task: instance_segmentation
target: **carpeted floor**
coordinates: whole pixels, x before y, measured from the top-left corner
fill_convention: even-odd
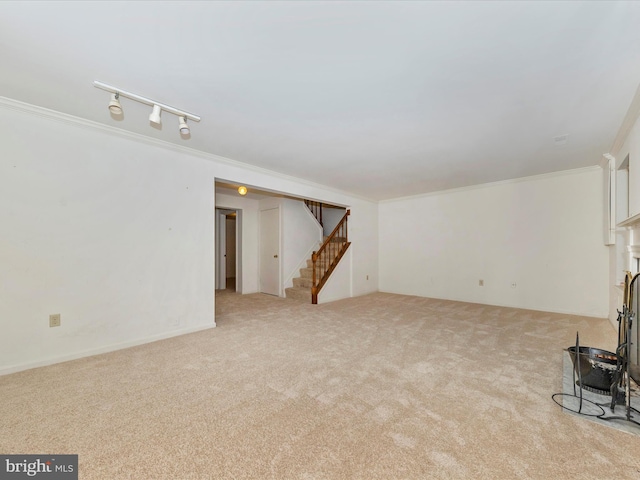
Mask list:
[[[79,453],[80,479],[614,479],[640,478],[640,441],[637,437],[563,412],[550,398],[553,393],[562,391],[562,348],[573,344],[578,329],[582,344],[610,350],[615,347],[616,332],[606,320],[379,293],[318,306],[257,294],[222,293],[216,296],[217,328],[102,355],[0,377],[0,453]]]

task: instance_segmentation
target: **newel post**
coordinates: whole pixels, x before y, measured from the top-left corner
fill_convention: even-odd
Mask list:
[[[316,251],[313,251],[312,256],[312,285],[311,290],[312,300],[312,304],[317,304],[317,295],[318,291],[317,289],[316,268],[316,264],[318,259],[318,255]]]

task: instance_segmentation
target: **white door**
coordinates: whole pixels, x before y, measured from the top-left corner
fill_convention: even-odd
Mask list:
[[[279,208],[274,208],[260,211],[260,291],[263,293],[280,296],[280,257],[279,259],[280,233]]]

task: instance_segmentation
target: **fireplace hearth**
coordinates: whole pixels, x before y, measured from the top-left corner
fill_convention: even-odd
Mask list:
[[[574,413],[607,421],[625,422],[634,427],[640,435],[640,400],[637,381],[639,377],[640,368],[637,364],[637,343],[632,340],[635,336],[634,322],[636,315],[634,308],[639,303],[634,300],[634,293],[638,288],[640,274],[633,275],[628,271],[625,278],[624,297],[622,311],[618,311],[618,345],[615,352],[611,352],[592,347],[580,346],[579,333],[576,333],[576,345],[566,349],[571,361],[571,385],[567,388],[567,375],[565,371],[563,386],[563,392],[552,395],[553,400],[564,409]]]

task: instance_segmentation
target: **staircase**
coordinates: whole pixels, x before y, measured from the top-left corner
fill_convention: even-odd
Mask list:
[[[324,239],[318,250],[313,252],[311,259],[306,259],[307,266],[300,269],[300,276],[293,279],[293,287],[284,289],[286,297],[300,300],[308,302],[311,297],[311,304],[317,304],[318,300],[318,294],[339,262],[342,257],[350,246],[347,235],[347,220],[351,211],[347,210],[344,216],[330,235]]]
[[[307,268],[300,268],[300,276],[293,279],[293,287],[287,288],[285,290],[286,298],[304,301],[307,304],[311,298],[311,290],[313,282],[312,278],[313,264],[312,259],[307,259]]]

